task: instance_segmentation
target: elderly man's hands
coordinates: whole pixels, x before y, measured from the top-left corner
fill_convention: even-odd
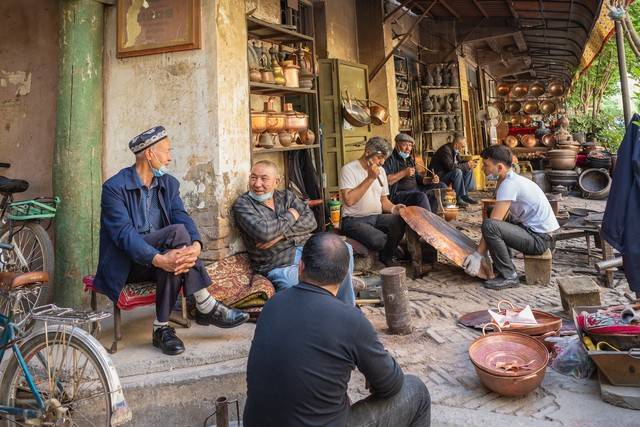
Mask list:
[[[168,272],[172,272],[176,275],[182,274],[188,272],[195,264],[201,252],[201,246],[199,242],[194,242],[192,245],[170,250],[162,254],[158,254],[153,258],[152,263],[154,266],[162,269]]]

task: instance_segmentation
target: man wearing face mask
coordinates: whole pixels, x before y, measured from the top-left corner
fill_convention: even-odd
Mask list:
[[[429,211],[437,209],[437,200],[431,190],[438,188],[446,188],[445,184],[440,182],[438,175],[431,177],[416,171],[416,164],[411,154],[415,144],[414,140],[409,134],[401,133],[395,137],[395,147],[391,155],[384,162],[383,166],[388,178],[390,194],[390,198],[393,203],[399,203],[408,206],[419,206]]]
[[[466,150],[466,138],[461,134],[457,134],[454,138],[453,142],[445,144],[438,149],[431,160],[429,168],[439,175],[440,181],[448,185],[452,185],[457,195],[457,203],[459,207],[464,208],[471,204],[479,203],[468,195],[468,191],[472,189],[473,185],[473,169],[476,164],[472,161],[460,161],[458,156]]]
[[[174,329],[168,325],[169,315],[177,300],[180,290],[186,295],[194,295],[197,304],[196,323],[203,325],[212,325],[224,328],[236,327],[249,319],[248,314],[225,306],[211,297],[207,289],[211,282],[202,262],[198,258],[202,249],[201,239],[194,222],[187,213],[180,197],[178,180],[167,173],[167,167],[171,161],[170,142],[165,128],[157,125],[129,141],[129,147],[136,157],[135,165],[123,169],[103,184],[101,206],[100,251],[97,273],[94,282],[95,286],[112,300],[116,302],[125,283],[149,281],[156,283],[156,318],[153,324],[152,343],[165,354],[174,355],[184,352],[184,344],[176,335]]]
[[[482,226],[482,238],[476,252],[468,256],[464,262],[465,271],[474,277],[478,274],[483,257],[490,252],[497,278],[487,280],[484,286],[490,289],[501,289],[519,286],[519,278],[511,258],[509,248],[515,249],[526,255],[540,255],[552,246],[551,233],[558,229],[559,225],[548,200],[543,191],[532,181],[515,173],[512,169],[512,153],[505,145],[494,145],[485,149],[481,154],[485,173],[498,178],[498,186],[496,194],[496,203],[489,218],[484,220]],[[509,221],[504,220],[509,214]]]
[[[254,272],[267,277],[278,292],[298,284],[298,266],[300,262],[303,246],[317,226],[314,214],[307,204],[301,200],[290,190],[277,190],[280,179],[276,165],[272,161],[256,161],[251,170],[249,180],[249,191],[240,196],[235,202],[232,209],[236,223],[242,231],[242,235]],[[355,303],[355,295],[352,282],[360,279],[353,278],[353,258],[351,245],[346,244],[350,254],[348,272],[338,290],[337,298],[352,307]]]

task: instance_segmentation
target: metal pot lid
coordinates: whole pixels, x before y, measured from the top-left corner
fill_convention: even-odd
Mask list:
[[[553,176],[553,175],[561,177],[573,178],[573,177],[577,178],[578,177],[578,173],[574,170],[554,170],[552,169],[547,172],[548,175]]]

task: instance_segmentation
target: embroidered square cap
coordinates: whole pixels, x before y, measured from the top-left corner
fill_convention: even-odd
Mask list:
[[[166,130],[163,126],[156,126],[140,134],[133,138],[129,143],[129,147],[134,154],[138,153],[153,145],[168,136]]]

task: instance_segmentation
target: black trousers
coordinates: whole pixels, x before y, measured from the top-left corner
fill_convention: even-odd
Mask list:
[[[512,261],[509,247],[521,252],[526,255],[540,255],[546,251],[551,245],[551,237],[545,234],[535,232],[518,224],[488,218],[483,221],[482,226],[482,235],[488,247],[493,262],[494,270],[504,278],[511,277],[516,271],[515,267]]]
[[[181,288],[185,296],[191,295],[197,291],[207,287],[212,283],[202,261],[197,260],[195,265],[186,273],[179,275],[151,266],[145,266],[137,264],[133,265],[126,282],[132,283],[149,281],[156,283],[156,319],[161,322],[167,322],[171,311],[175,305]],[[145,241],[163,253],[171,249],[181,248],[192,244],[191,238],[185,226],[181,224],[174,224],[142,236]]]
[[[372,396],[357,402],[351,406],[347,424],[349,427],[362,426],[393,427],[399,426],[426,427],[430,426],[430,410],[431,402],[430,395],[426,386],[419,378],[412,375],[405,375],[402,388],[397,394],[385,399]]]
[[[406,225],[404,221],[400,216],[389,214],[379,214],[362,217],[347,217],[343,218],[341,225],[342,232],[347,236],[363,244],[368,248],[379,252],[382,260],[387,261],[391,261],[395,249],[398,245],[404,235]]]

